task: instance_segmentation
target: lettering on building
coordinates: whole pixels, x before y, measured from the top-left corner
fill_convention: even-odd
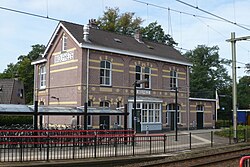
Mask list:
[[[58,55],[57,54],[54,58],[54,64],[60,63],[63,62],[69,61],[74,59],[74,51],[70,51],[68,52],[62,53]]]

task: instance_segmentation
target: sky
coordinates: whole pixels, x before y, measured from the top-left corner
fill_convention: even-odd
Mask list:
[[[244,27],[242,28],[222,20],[206,13],[174,0],[83,0],[0,0],[0,39],[1,37],[0,47],[1,51],[0,56],[0,72],[4,71],[9,63],[16,63],[19,56],[28,54],[31,50],[31,46],[37,44],[42,44],[47,45],[59,21],[55,21],[4,10],[3,8],[8,8],[21,11],[52,18],[63,20],[80,24],[87,24],[89,19],[97,19],[101,16],[107,7],[119,7],[120,13],[129,12],[134,12],[136,16],[140,17],[144,20],[143,27],[156,20],[162,27],[166,34],[170,34],[177,43],[179,48],[182,48],[181,52],[184,53],[188,50],[193,50],[199,45],[205,45],[211,47],[217,45],[219,49],[220,58],[232,59],[231,43],[225,41],[231,37],[231,32],[235,32],[236,37],[250,36],[250,25],[249,21],[250,15],[249,8],[250,4],[250,0],[181,0],[184,2],[221,17]],[[245,63],[250,63],[250,41],[238,41],[236,46],[237,68],[237,77],[239,78],[245,75]],[[231,67],[227,67],[230,76],[231,74]]]

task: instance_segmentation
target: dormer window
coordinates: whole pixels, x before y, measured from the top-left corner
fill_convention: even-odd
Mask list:
[[[66,51],[67,49],[67,38],[65,34],[63,34],[62,41],[62,51]]]

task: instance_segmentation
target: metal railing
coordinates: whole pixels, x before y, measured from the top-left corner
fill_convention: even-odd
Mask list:
[[[145,155],[167,153],[189,150],[199,147],[212,147],[215,145],[230,144],[228,138],[218,137],[212,131],[207,133],[184,133],[178,135],[178,141],[175,140],[175,135],[159,134],[134,134],[134,131],[130,130],[0,130],[0,162],[42,161],[68,159],[79,159],[90,158],[111,157],[126,156]]]

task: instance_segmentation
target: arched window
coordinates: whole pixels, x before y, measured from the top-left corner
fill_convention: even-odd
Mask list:
[[[110,86],[111,84],[111,76],[112,78],[111,74],[112,76],[111,69],[111,63],[109,61],[103,60],[105,61],[101,61],[100,66],[100,84],[103,85]]]
[[[204,106],[202,105],[197,105],[196,107],[196,111],[199,112],[203,112],[204,110]]]
[[[110,102],[108,101],[101,101],[100,103],[100,107],[110,107]]]
[[[41,101],[40,100],[39,105],[44,105],[44,103],[45,102]]]

